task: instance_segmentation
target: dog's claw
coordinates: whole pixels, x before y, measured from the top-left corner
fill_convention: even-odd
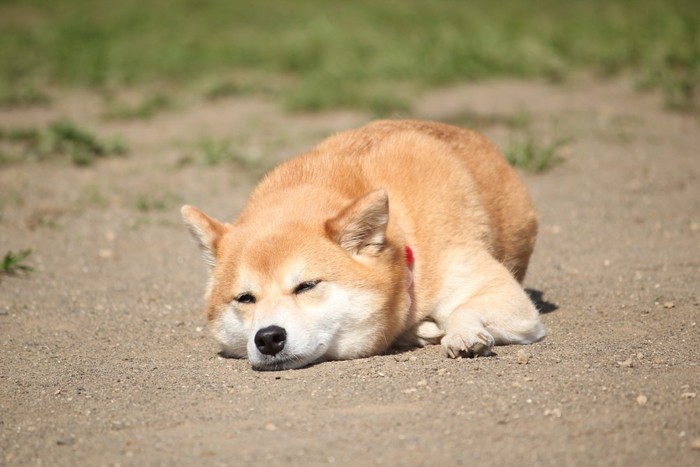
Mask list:
[[[450,358],[485,356],[491,355],[491,350],[495,342],[493,337],[486,332],[480,331],[470,338],[457,333],[447,333],[441,342],[445,355]]]

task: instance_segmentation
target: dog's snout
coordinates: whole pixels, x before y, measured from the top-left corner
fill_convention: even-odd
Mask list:
[[[274,325],[272,325],[261,329],[257,332],[254,339],[256,346],[261,353],[267,355],[274,355],[280,352],[285,346],[287,334],[284,328]]]

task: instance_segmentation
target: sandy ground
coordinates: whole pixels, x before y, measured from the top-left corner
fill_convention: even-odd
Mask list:
[[[246,361],[219,358],[215,342],[208,335],[202,310],[206,268],[179,219],[179,203],[189,202],[222,219],[234,218],[258,174],[272,163],[301,152],[329,133],[365,123],[369,116],[350,112],[289,116],[264,99],[235,99],[206,104],[194,102],[145,121],[104,122],[99,99],[85,94],[60,98],[48,109],[0,111],[1,128],[37,125],[65,116],[105,134],[121,134],[133,149],[128,157],[105,160],[85,169],[63,161],[0,166],[0,254],[31,247],[33,274],[0,279],[0,465],[327,465],[700,465],[700,126],[696,117],[665,112],[658,96],[635,93],[625,82],[600,82],[582,79],[556,86],[516,82],[482,84],[437,91],[418,99],[411,116],[449,121],[476,120],[481,131],[505,147],[510,139],[504,118],[525,112],[531,117],[533,133],[546,137],[571,136],[564,162],[541,175],[524,175],[541,215],[541,232],[526,286],[540,293],[548,338],[527,347],[498,347],[496,357],[447,361],[437,346],[354,361],[327,362],[302,370],[261,373],[252,371]],[[230,138],[241,152],[255,159],[253,170],[234,165],[207,166],[184,161],[197,158],[193,143],[204,138]]]

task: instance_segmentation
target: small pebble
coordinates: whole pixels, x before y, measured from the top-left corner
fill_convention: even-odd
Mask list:
[[[276,425],[272,423],[269,423],[265,425],[265,429],[268,431],[276,431],[277,429]]]
[[[639,395],[638,397],[637,395],[636,401],[638,405],[643,406],[647,404],[648,399],[647,397],[643,395]]]
[[[98,253],[98,257],[102,259],[111,259],[115,256],[113,250],[109,249],[100,249]]]
[[[529,356],[523,349],[519,349],[517,353],[517,362],[520,364],[527,364],[529,360]]]
[[[696,397],[696,393],[694,392],[685,392],[681,394],[681,397],[685,399],[691,399]]]
[[[675,307],[675,306],[674,302],[670,301],[667,301],[663,303],[663,307],[667,309],[671,309]]]
[[[632,368],[634,365],[634,364],[631,358],[629,358],[623,361],[619,361],[617,362],[619,366],[628,368]]]
[[[696,450],[700,450],[700,438],[695,438],[691,443],[691,449]]]
[[[66,437],[59,439],[56,441],[56,445],[61,446],[69,446],[74,444],[75,440],[73,437]]]

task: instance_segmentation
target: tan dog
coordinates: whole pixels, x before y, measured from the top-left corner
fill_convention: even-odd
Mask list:
[[[538,221],[525,187],[494,145],[474,132],[442,124],[416,121],[380,121],[327,138],[307,154],[282,164],[270,172],[255,189],[239,218],[232,224],[218,222],[191,206],[182,207],[183,218],[201,247],[211,268],[207,310],[211,328],[227,355],[248,359],[256,370],[299,368],[324,359],[350,359],[381,353],[393,344],[441,343],[447,357],[489,354],[493,344],[530,344],[546,335],[537,311],[521,286],[535,242]]]

